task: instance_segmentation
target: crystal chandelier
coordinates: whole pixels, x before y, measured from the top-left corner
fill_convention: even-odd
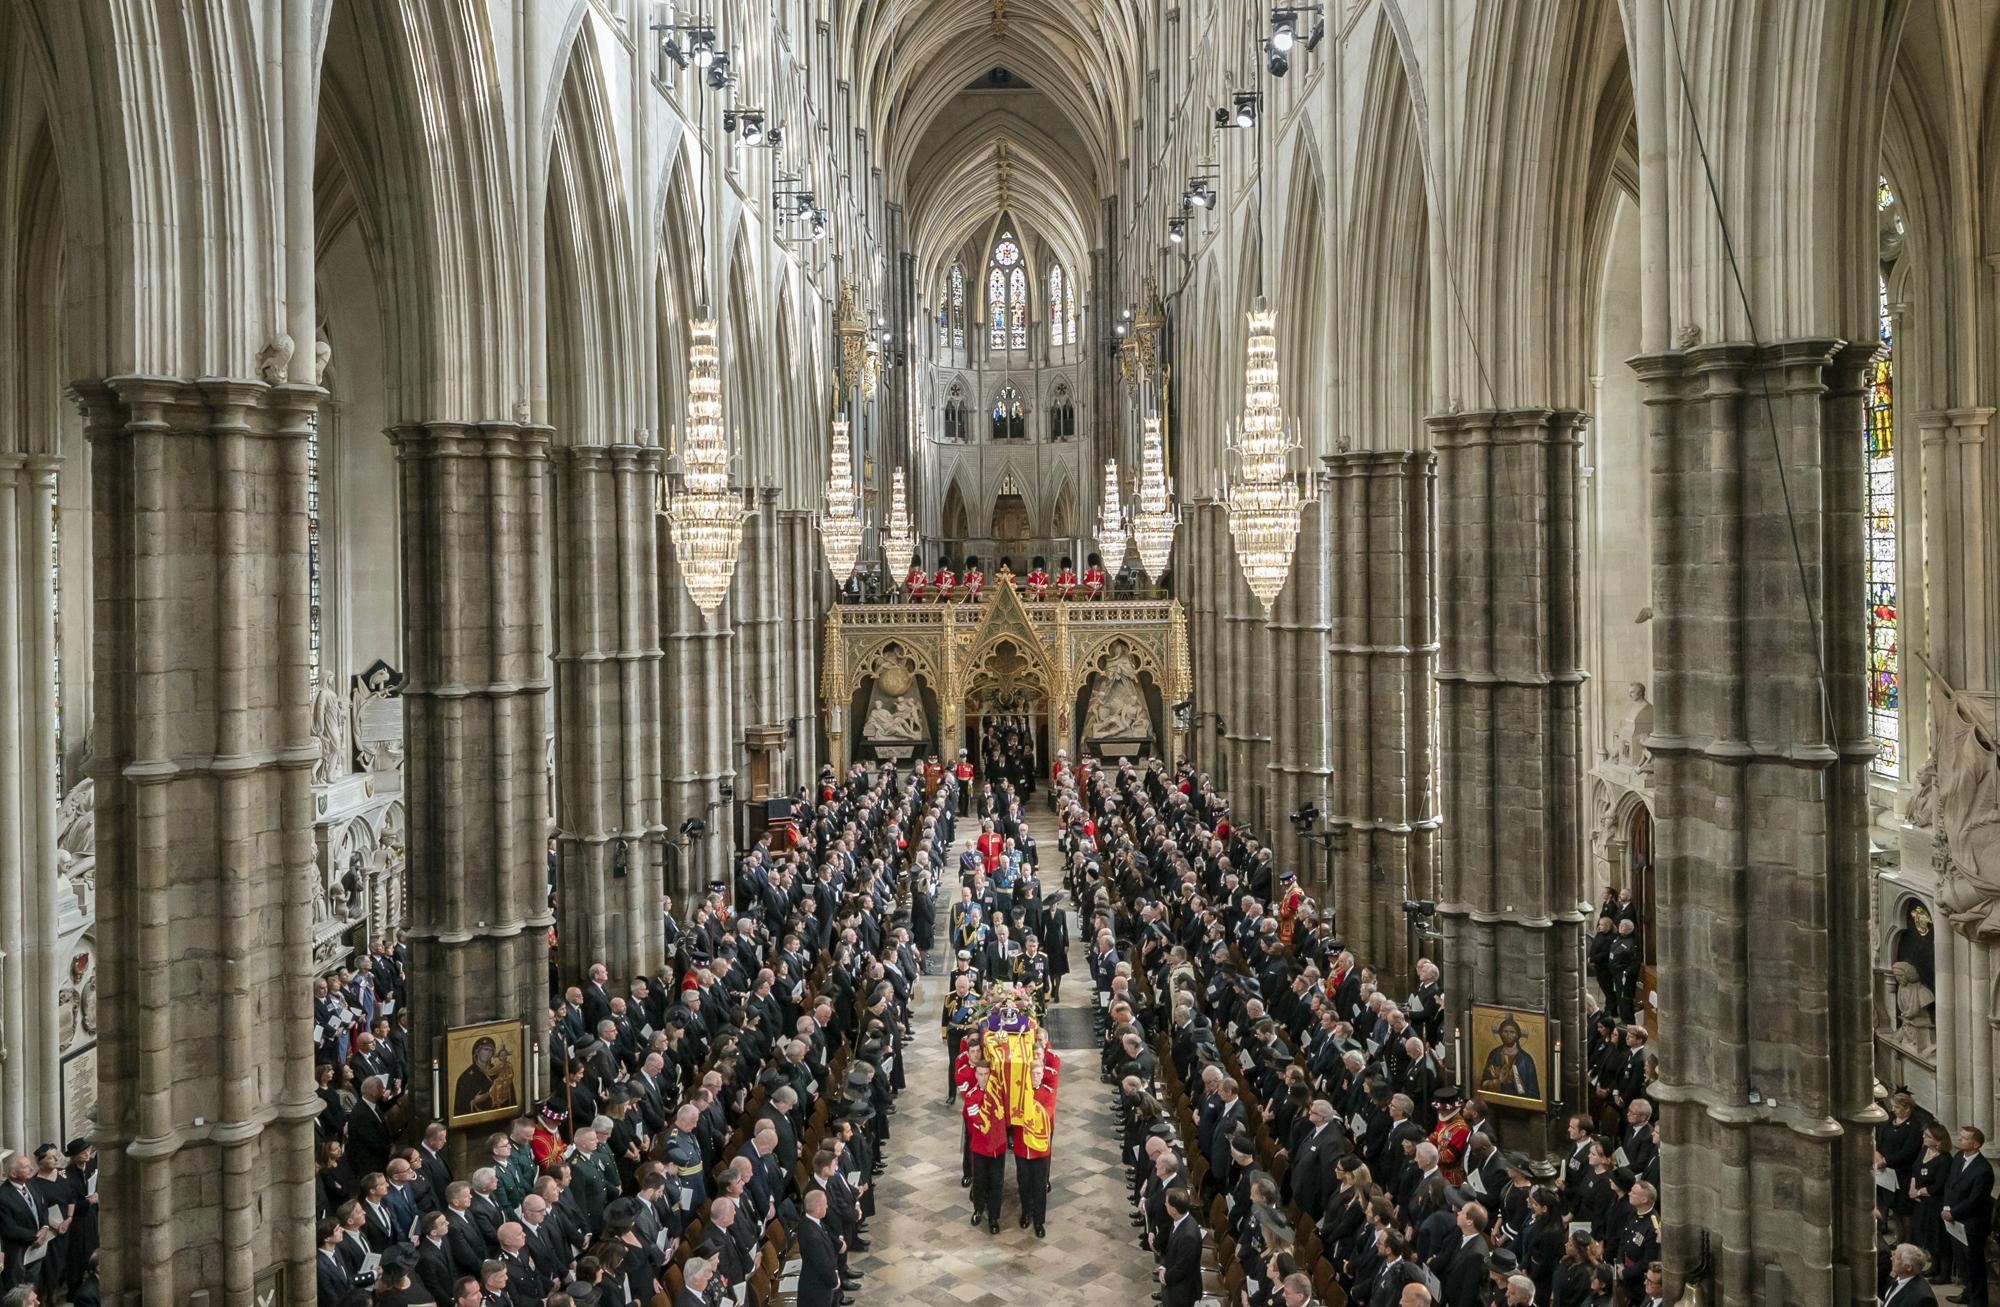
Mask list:
[[[853,574],[858,563],[863,533],[863,526],[854,482],[849,422],[844,417],[834,420],[830,475],[825,488],[824,506],[817,523],[827,562],[836,585],[843,585]]]
[[[893,473],[890,513],[884,529],[882,543],[888,579],[892,582],[914,562],[919,541],[907,509],[904,470],[898,467]]]
[[[1132,537],[1141,565],[1149,580],[1158,581],[1166,571],[1179,519],[1171,501],[1164,463],[1164,444],[1159,417],[1147,417],[1144,423],[1141,472],[1136,507],[1132,515]]]
[[[1101,514],[1095,532],[1106,570],[1114,573],[1122,566],[1128,547],[1125,513],[1121,499],[1116,459],[1106,462]]]
[[[1287,427],[1280,404],[1274,313],[1260,295],[1248,316],[1249,335],[1246,368],[1246,403],[1230,448],[1238,457],[1238,476],[1223,488],[1231,534],[1246,583],[1269,613],[1288,576],[1300,526],[1300,509],[1308,499],[1290,472],[1288,460],[1300,443]]]
[[[688,428],[680,450],[682,481],[680,492],[667,496],[666,512],[683,580],[692,601],[705,617],[712,614],[730,588],[735,569],[746,508],[744,498],[729,487],[730,450],[723,422],[716,320],[691,320]]]

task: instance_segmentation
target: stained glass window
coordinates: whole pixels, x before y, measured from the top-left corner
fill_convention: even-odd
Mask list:
[[[1006,280],[1004,272],[997,266],[990,270],[988,288],[989,342],[993,349],[1005,349],[1007,344]]]
[[[1010,347],[1014,349],[1025,349],[1027,345],[1027,280],[1023,270],[1017,267],[1009,275],[1009,296],[1011,311]]]
[[[949,307],[951,336],[950,343],[953,349],[964,349],[965,307],[965,275],[962,267],[955,263],[952,267],[950,277]]]
[[[1066,290],[1066,338],[1068,344],[1076,344],[1078,325],[1074,280],[1072,279]]]
[[[1893,326],[1888,307],[1886,280],[1878,280],[1881,351],[1869,368],[1865,404],[1865,545],[1867,552],[1867,613],[1868,707],[1871,732],[1878,743],[1875,770],[1887,776],[1900,776],[1900,697],[1898,559],[1895,438],[1893,406],[1894,356]]]
[[[319,416],[315,413],[309,417],[306,437],[309,616],[309,685],[316,694],[321,676],[322,652],[322,563]]]
[[[1003,233],[995,248],[994,260],[997,265],[1003,268],[1011,268],[1020,263],[1020,251],[1011,233]]]
[[[1051,268],[1049,279],[1049,317],[1052,345],[1063,344],[1065,317],[1064,279],[1061,267],[1057,265]]]

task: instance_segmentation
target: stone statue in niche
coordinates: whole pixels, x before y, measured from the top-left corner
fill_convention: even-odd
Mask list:
[[[1910,961],[1898,961],[1890,968],[1895,988],[1896,1030],[1905,1046],[1918,1053],[1928,1055],[1936,1049],[1935,998],[1933,991],[1921,981],[1916,967]]]
[[[928,729],[920,694],[910,673],[902,668],[889,668],[878,677],[862,734],[865,740],[889,742],[910,742],[928,740]]]
[[[289,367],[295,351],[295,343],[289,334],[281,331],[272,340],[258,355],[257,371],[266,384],[275,386],[286,383],[289,378]]]
[[[1948,857],[1944,868],[1942,902],[1954,928],[1970,939],[1982,942],[2000,938],[2000,732],[1997,728],[1993,698],[1953,691],[1933,672],[1931,683],[1943,703],[1934,702],[1934,738],[1937,742],[1935,823],[1940,829]]]
[[[73,895],[80,912],[87,917],[94,909],[95,824],[94,801],[94,778],[86,772],[61,800],[57,816],[57,873],[60,891],[64,886]]]
[[[314,385],[323,385],[325,376],[332,354],[332,348],[323,332],[318,332],[314,346]]]
[[[1634,681],[1628,686],[1627,704],[1615,728],[1608,753],[1608,761],[1631,768],[1644,774],[1650,772],[1651,756],[1644,743],[1652,729],[1653,707],[1648,700],[1646,685]]]
[[[1936,814],[1938,760],[1935,751],[1918,774],[1917,785],[1905,809],[1904,816],[1909,825],[1916,828],[1927,829],[1933,828]]]
[[[315,692],[313,704],[313,729],[319,752],[311,780],[317,785],[328,785],[348,774],[351,769],[347,744],[347,711],[332,674],[328,672]]]
[[[1128,653],[1119,653],[1104,666],[1092,697],[1084,735],[1085,740],[1151,740],[1152,728],[1143,690],[1140,684],[1138,662]]]
[[[350,694],[351,725],[355,754],[362,768],[371,773],[395,772],[402,768],[404,757],[404,722],[400,694],[404,677],[379,659],[365,671],[354,677]]]
[[[73,956],[63,985],[58,994],[58,1034],[60,1051],[66,1053],[80,1044],[95,1040],[97,988],[92,956],[87,936],[85,942]]]

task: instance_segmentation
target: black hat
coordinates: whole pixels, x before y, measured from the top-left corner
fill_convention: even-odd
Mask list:
[[[418,1259],[416,1251],[407,1245],[393,1245],[383,1251],[380,1262],[381,1268],[386,1275],[396,1277],[412,1274],[417,1269]]]
[[[1486,1266],[1489,1272],[1505,1275],[1512,1275],[1519,1267],[1519,1261],[1515,1254],[1509,1249],[1503,1247],[1494,1249],[1487,1255]]]
[[[872,1104],[864,1100],[847,1100],[834,1116],[835,1123],[846,1123],[856,1125],[861,1125],[871,1121],[875,1114]]]
[[[631,1221],[636,1219],[640,1211],[640,1205],[637,1199],[628,1197],[620,1197],[608,1204],[604,1211],[603,1218],[606,1222],[622,1220]]]
[[[75,1157],[90,1150],[94,1145],[87,1139],[79,1137],[71,1140],[64,1149],[66,1156]]]
[[[1507,1170],[1520,1172],[1525,1175],[1531,1174],[1531,1162],[1525,1153],[1517,1150],[1509,1150],[1502,1153],[1503,1164]]]
[[[1432,1095],[1432,1102],[1438,1104],[1462,1102],[1464,1098],[1462,1090],[1455,1084],[1441,1085]]]
[[[1042,556],[1038,554],[1033,556],[1032,561],[1032,567],[1037,569],[1044,568],[1046,564],[1046,559]]]

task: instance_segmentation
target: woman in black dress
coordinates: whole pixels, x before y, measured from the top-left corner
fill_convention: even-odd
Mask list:
[[[1587,1233],[1579,1231],[1570,1235],[1555,1273],[1553,1302],[1555,1307],[1587,1307],[1594,1302],[1592,1295],[1593,1273],[1600,1265],[1591,1236]]]
[[[1931,1255],[1933,1265],[1943,1265],[1944,1242],[1947,1238],[1941,1216],[1943,1191],[1953,1155],[1950,1140],[1944,1126],[1934,1121],[1923,1127],[1921,1151],[1914,1165],[1907,1191],[1912,1206],[1914,1225],[1911,1241]]]
[[[52,1299],[57,1289],[68,1284],[70,1259],[73,1255],[75,1219],[84,1197],[81,1187],[71,1178],[65,1168],[66,1158],[53,1143],[43,1143],[34,1152],[35,1171],[28,1184],[47,1212],[47,1222],[59,1231],[50,1242],[40,1274],[45,1295]]]

